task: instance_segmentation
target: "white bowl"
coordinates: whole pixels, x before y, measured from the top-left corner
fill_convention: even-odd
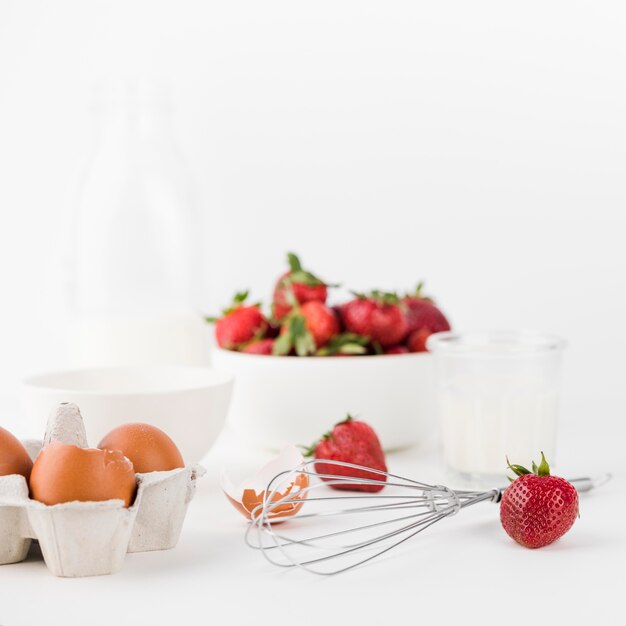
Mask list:
[[[275,450],[287,444],[309,445],[349,413],[369,423],[376,430],[385,450],[396,449],[420,443],[431,430],[434,423],[434,403],[432,357],[429,353],[397,355],[337,357],[289,357],[245,354],[216,348],[213,357],[214,366],[235,375],[235,388],[227,420],[236,432],[256,445]]]
[[[104,435],[117,426],[129,422],[144,422],[152,424],[166,432],[178,446],[187,464],[196,463],[208,452],[220,433],[226,418],[232,390],[232,375],[207,368],[183,367],[142,367],[138,368],[104,368],[54,372],[30,377],[24,381],[22,389],[22,408],[31,432],[42,437],[49,413],[54,406],[62,402],[75,402],[83,415],[90,445],[95,447]]]

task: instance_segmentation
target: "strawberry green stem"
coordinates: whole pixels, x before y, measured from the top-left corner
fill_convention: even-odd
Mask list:
[[[534,474],[540,476],[550,476],[550,468],[543,452],[541,452],[541,461],[538,467],[533,460],[532,465],[532,471],[523,466],[510,463],[508,458],[506,456],[507,466],[516,476],[520,476],[528,474]]]

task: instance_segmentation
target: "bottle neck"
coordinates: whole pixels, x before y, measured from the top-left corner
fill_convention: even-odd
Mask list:
[[[155,111],[138,111],[118,109],[102,112],[98,115],[96,127],[103,138],[114,136],[129,136],[141,138],[161,139],[170,138],[172,133],[172,122],[169,112]]]
[[[169,94],[165,87],[156,83],[148,82],[125,81],[102,86],[96,101],[95,109],[98,129],[105,134],[134,136],[141,137],[164,137],[172,135],[171,111]]]

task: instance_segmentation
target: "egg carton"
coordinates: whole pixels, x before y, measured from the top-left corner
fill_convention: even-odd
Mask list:
[[[26,557],[32,541],[38,540],[46,566],[54,575],[62,577],[79,577],[110,574],[120,571],[126,553],[171,549],[177,545],[189,502],[193,499],[197,481],[206,471],[201,465],[196,465],[178,469],[136,474],[137,490],[133,504],[126,509],[121,499],[96,502],[70,502],[49,506],[29,498],[29,489],[25,478],[20,475],[0,476],[0,565],[23,561]],[[53,441],[88,448],[83,420],[78,407],[73,404],[62,404],[54,409],[50,416],[43,441],[29,440],[23,442],[33,461],[43,446]]]

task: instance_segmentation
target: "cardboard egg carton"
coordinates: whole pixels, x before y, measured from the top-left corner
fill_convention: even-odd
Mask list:
[[[32,541],[38,540],[47,567],[54,575],[64,577],[79,577],[117,573],[122,566],[126,553],[169,549],[175,547],[179,538],[188,504],[193,498],[197,481],[206,471],[197,465],[168,471],[160,471],[136,475],[137,489],[135,500],[129,508],[125,508],[121,499],[96,502],[70,502],[49,506],[29,498],[29,489],[25,478],[20,475],[0,476],[0,565],[19,562],[25,559]],[[22,442],[34,460],[43,446],[53,441],[88,448],[83,420],[78,407],[73,404],[62,404],[53,410],[48,422],[43,442],[30,440]]]

